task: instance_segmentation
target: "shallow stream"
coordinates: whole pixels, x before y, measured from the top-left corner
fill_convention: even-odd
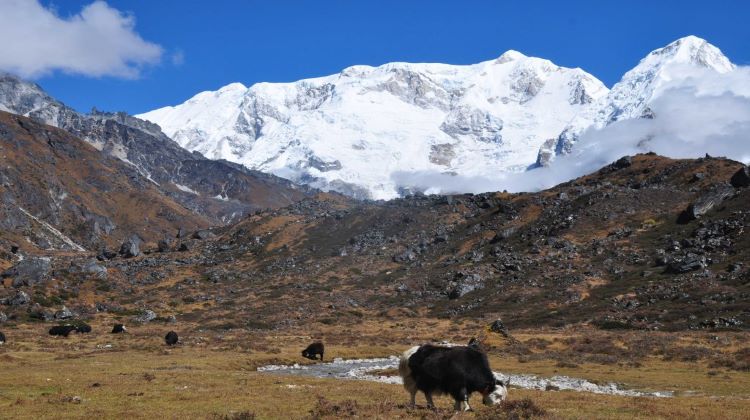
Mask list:
[[[392,356],[387,358],[359,359],[344,360],[337,358],[330,362],[320,363],[309,365],[270,365],[259,367],[258,371],[267,373],[327,378],[365,380],[393,384],[402,384],[400,376],[385,376],[373,374],[374,371],[398,368],[399,356]],[[667,391],[644,391],[627,389],[616,383],[597,384],[584,379],[565,376],[555,376],[548,378],[542,378],[534,375],[522,374],[507,374],[499,372],[495,372],[499,377],[509,380],[511,388],[518,388],[544,390],[569,390],[602,394],[632,396],[671,397],[674,393]]]

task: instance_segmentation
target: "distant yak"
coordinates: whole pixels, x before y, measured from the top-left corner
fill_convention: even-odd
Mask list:
[[[176,332],[172,331],[171,331],[166,334],[165,339],[166,344],[170,346],[173,345],[177,344],[178,340],[178,336]]]
[[[69,332],[78,331],[76,327],[72,325],[57,325],[59,326],[54,326],[50,328],[49,333],[50,335],[55,336],[60,336],[67,337],[71,333]]]
[[[127,331],[126,327],[122,324],[115,324],[111,332],[113,334],[117,334],[127,332]]]
[[[92,330],[91,326],[87,324],[83,323],[81,323],[76,327],[76,331],[79,333],[90,333]]]
[[[323,361],[324,351],[324,344],[321,342],[315,342],[306,347],[302,352],[302,356],[309,359],[313,360],[317,360],[317,355],[320,355],[320,360]]]
[[[6,335],[5,337],[4,333],[0,332],[0,344],[4,344],[6,341]]]

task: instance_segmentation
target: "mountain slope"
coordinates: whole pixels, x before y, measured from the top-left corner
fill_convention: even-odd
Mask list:
[[[190,153],[163,134],[157,125],[135,118],[124,113],[103,113],[95,110],[89,115],[82,115],[46,94],[39,86],[6,74],[0,76],[0,110],[26,116],[46,124],[61,128],[86,141],[99,150],[130,165],[142,175],[159,186],[162,191],[184,206],[205,217],[213,224],[221,224],[236,220],[257,209],[282,207],[301,199],[311,193],[307,188],[300,188],[286,180],[227,162],[209,160],[197,153]]]
[[[515,51],[508,51],[496,60],[465,66],[434,64],[391,63],[379,67],[353,66],[335,75],[289,83],[259,83],[248,88],[235,82],[214,92],[202,92],[179,106],[160,109],[137,116],[160,125],[165,133],[187,149],[198,151],[210,157],[225,159],[296,181],[365,198],[386,199],[399,195],[399,185],[392,177],[424,172],[485,176],[501,171],[522,171],[535,162],[537,150],[545,140],[555,137],[583,107],[607,93],[606,86],[582,70],[559,67],[547,60],[525,56]]]
[[[179,203],[163,194],[158,187],[139,174],[133,166],[101,153],[89,144],[60,129],[41,124],[28,118],[0,111],[0,238],[25,248],[32,244],[36,249],[50,250],[97,251],[104,246],[119,246],[120,241],[135,234],[148,241],[155,241],[165,236],[173,237],[178,228],[194,229],[209,226],[210,219],[191,212]]]

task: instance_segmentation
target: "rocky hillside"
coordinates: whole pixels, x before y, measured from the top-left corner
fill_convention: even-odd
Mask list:
[[[22,291],[63,302],[81,314],[110,310],[128,313],[150,310],[162,317],[175,316],[178,320],[199,321],[204,328],[272,329],[312,323],[351,325],[367,319],[397,319],[417,314],[429,317],[495,319],[500,316],[509,327],[590,324],[603,328],[656,329],[746,329],[750,324],[750,239],[745,230],[750,220],[750,175],[746,166],[724,159],[673,160],[650,154],[622,158],[597,172],[539,193],[438,196],[412,196],[383,203],[354,202],[338,196],[318,195],[282,209],[256,213],[241,222],[164,246],[161,252],[133,258],[118,258],[100,263],[107,271],[106,283],[76,273],[83,261],[58,256],[49,268],[57,280],[30,288],[9,286],[0,291],[10,301]],[[51,312],[56,306],[33,310],[26,303],[6,309],[21,320],[33,311]]]
[[[243,166],[223,161],[210,160],[197,153],[188,152],[162,133],[157,125],[135,118],[124,113],[105,113],[94,110],[89,116],[81,114],[46,94],[38,85],[5,74],[0,76],[0,110],[26,116],[40,122],[61,128],[84,140],[103,153],[129,165],[143,177],[149,180],[166,195],[214,225],[219,225],[235,221],[258,209],[284,207],[312,193],[309,188],[299,187],[284,179],[248,169]]]
[[[63,130],[39,123],[31,119],[0,111],[0,239],[7,253],[11,244],[18,246],[21,252],[29,251],[33,253],[42,250],[96,251],[105,246],[113,247],[130,235],[138,235],[142,240],[155,241],[165,236],[173,237],[179,228],[197,229],[211,225],[211,219],[192,212],[177,201],[164,194],[156,184],[143,176],[131,165],[102,153],[94,147]]]

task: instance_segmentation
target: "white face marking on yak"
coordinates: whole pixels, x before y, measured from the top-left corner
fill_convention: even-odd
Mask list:
[[[483,403],[488,406],[493,405],[499,404],[507,398],[507,387],[508,383],[502,380],[496,376],[496,387],[494,391],[488,394],[483,397]]]

